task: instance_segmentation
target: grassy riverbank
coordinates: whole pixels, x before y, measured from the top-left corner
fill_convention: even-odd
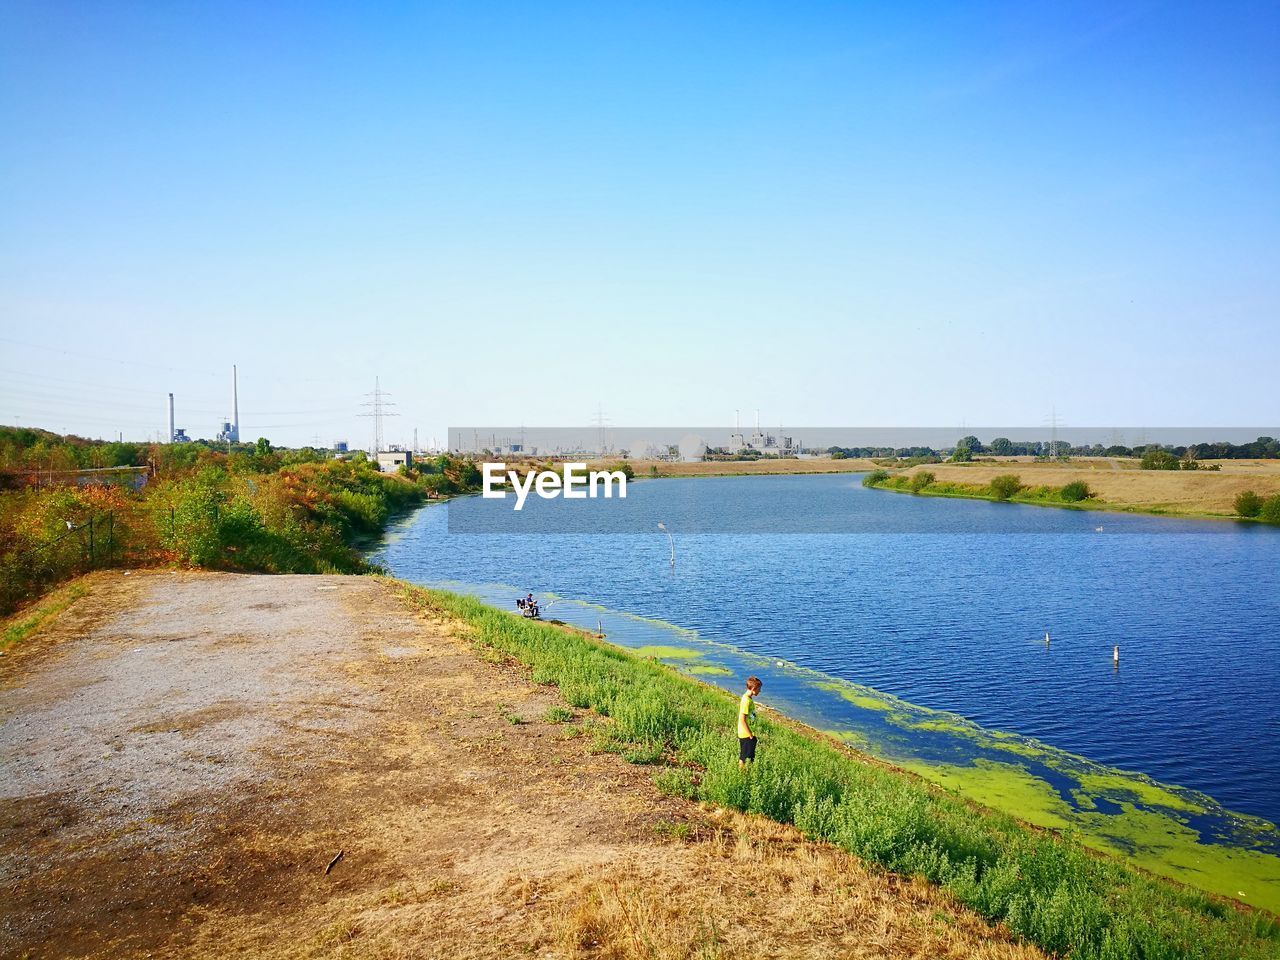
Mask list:
[[[1033,829],[1008,817],[982,810],[903,772],[890,769],[789,724],[764,720],[760,760],[750,772],[738,771],[731,729],[733,698],[664,667],[569,629],[526,621],[470,598],[405,586],[403,595],[413,605],[463,622],[477,644],[521,661],[537,682],[555,686],[570,706],[593,710],[597,718],[589,727],[599,749],[617,752],[633,762],[660,764],[654,779],[667,792],[794,824],[811,838],[825,840],[895,872],[924,878],[946,889],[960,901],[1044,949],[1075,958],[1272,958],[1280,948],[1280,927],[1273,918],[1149,876],[1116,860],[1092,854],[1071,837]]]
[[[1234,464],[1220,471],[1143,471],[1105,458],[1057,463],[1017,461],[927,464],[900,470],[875,469],[863,480],[866,486],[927,496],[942,496],[1071,508],[1193,518],[1238,519],[1235,503],[1237,496],[1250,490],[1265,498],[1280,495],[1280,462],[1263,461]]]

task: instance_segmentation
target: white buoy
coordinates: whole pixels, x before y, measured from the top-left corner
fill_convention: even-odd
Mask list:
[[[1118,664],[1120,659],[1118,645],[1115,645],[1113,649],[1113,663]]]
[[[1047,648],[1050,644],[1050,635],[1047,630],[1044,636],[1044,642]]]

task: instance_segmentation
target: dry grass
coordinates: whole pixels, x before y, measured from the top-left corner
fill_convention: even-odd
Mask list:
[[[564,957],[671,960],[692,957],[743,960],[760,957],[898,957],[933,958],[1037,956],[1036,952],[1012,945],[952,905],[925,884],[902,881],[869,872],[858,860],[832,848],[807,842],[792,829],[725,811],[711,811],[693,840],[644,857],[584,870],[562,882],[554,898],[570,906],[554,929],[555,941]]]
[[[1241,492],[1252,490],[1265,497],[1280,492],[1280,461],[1205,461],[1223,463],[1222,471],[1152,471],[1138,469],[1134,461],[1086,458],[1060,463],[1035,462],[1013,458],[1002,458],[993,463],[981,461],[968,464],[928,464],[906,472],[930,471],[941,481],[987,484],[997,475],[1016,474],[1028,485],[1061,486],[1075,480],[1085,480],[1100,500],[1110,507],[1177,514],[1230,516],[1234,514],[1233,500]]]
[[[650,769],[592,749],[590,735],[574,736],[551,708],[564,707],[555,689],[533,685],[523,668],[479,656],[450,620],[418,620],[382,583],[364,578],[272,578],[274,600],[304,617],[322,597],[342,596],[351,644],[308,666],[315,677],[332,677],[332,690],[283,687],[269,714],[282,730],[252,761],[267,774],[235,789],[166,808],[133,831],[103,832],[92,809],[38,798],[5,808],[0,855],[26,865],[0,885],[0,953],[8,955],[305,958],[645,958],[994,958],[1039,956],[928,886],[870,870],[855,858],[772,822],[708,808],[657,792]],[[74,620],[102,631],[111,642],[95,644],[98,670],[126,669],[135,646],[154,640],[133,636],[115,615],[122,599],[139,595],[97,589],[58,621],[58,646],[37,637],[10,687],[67,662]],[[123,749],[157,734],[136,715],[118,734]],[[242,635],[234,648],[253,659],[277,637]],[[219,610],[191,608],[182,630],[196,632]],[[93,697],[93,684],[59,687],[58,697]],[[164,845],[141,843],[148,829],[163,829]],[[223,576],[222,590],[262,579]],[[327,876],[323,869],[339,849],[345,856]],[[316,592],[329,583],[343,585],[339,594]],[[590,718],[575,710],[575,726],[591,725]],[[149,586],[175,575],[147,574]]]

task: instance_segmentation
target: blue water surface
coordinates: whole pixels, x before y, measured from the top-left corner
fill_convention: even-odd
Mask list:
[[[421,583],[499,584],[586,601],[695,630],[699,636],[893,694],[912,703],[961,715],[984,727],[1012,731],[1102,763],[1201,791],[1232,809],[1280,822],[1280,531],[1254,525],[1122,515],[905,495],[863,488],[857,475],[667,479],[632,483],[625,501],[530,500],[518,518],[508,502],[465,498],[419,511],[374,554],[395,575]],[[660,519],[673,531],[677,561],[672,567]]]

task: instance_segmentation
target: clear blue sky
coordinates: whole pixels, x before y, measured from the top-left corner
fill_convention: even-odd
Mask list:
[[[1280,7],[1275,3],[473,4],[2,3],[0,33],[0,420],[97,435],[143,436],[161,429],[164,393],[178,394],[179,424],[208,437],[225,411],[229,365],[240,364],[243,432],[291,444],[342,436],[367,444],[370,426],[353,415],[377,374],[400,405],[390,438],[443,436],[447,425],[499,423],[585,424],[600,401],[615,424],[724,423],[759,406],[768,424],[1041,424],[1053,404],[1069,425],[1265,424],[1280,421],[1276,373],[1280,312]]]

